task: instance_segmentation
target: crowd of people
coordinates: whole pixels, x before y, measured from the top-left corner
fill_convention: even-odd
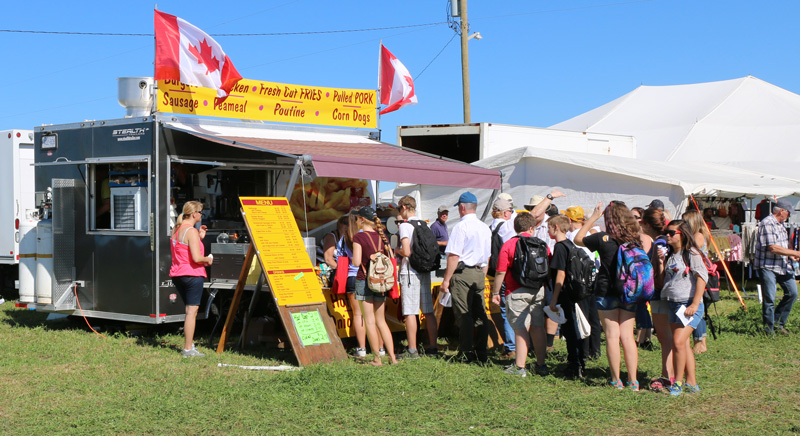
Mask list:
[[[661,345],[661,376],[648,381],[650,389],[667,391],[672,395],[699,392],[694,354],[707,351],[703,296],[709,272],[708,243],[711,235],[702,213],[690,209],[678,219],[671,219],[660,200],[655,200],[645,208],[630,208],[622,202],[598,203],[588,218],[579,205],[560,211],[551,203],[565,195],[556,189],[544,197],[535,195],[520,213],[515,210],[512,196],[502,193],[492,204],[493,221],[489,226],[477,217],[478,203],[476,195],[464,191],[455,205],[460,219],[448,233],[449,206],[441,206],[430,228],[446,261],[439,294],[449,294],[459,333],[458,351],[453,361],[484,364],[489,362],[488,338],[491,322],[487,315],[485,297],[487,272],[494,275],[490,301],[499,306],[504,325],[498,325],[504,348],[499,358],[514,361],[503,370],[509,374],[524,377],[532,372],[543,376],[550,373],[545,360],[557,333],[564,338],[567,350],[567,378],[584,378],[586,361],[601,356],[601,332],[605,333],[611,387],[638,391],[638,348],[649,340],[653,328]],[[399,358],[416,359],[423,355],[439,356],[430,272],[416,272],[411,263],[413,236],[420,223],[414,198],[407,195],[398,201],[398,243],[393,249],[373,208],[362,207],[339,219],[336,230],[323,239],[324,261],[338,272],[352,310],[356,357],[367,358],[367,342],[373,351],[370,363],[379,367],[385,355],[393,365]],[[800,252],[789,248],[784,223],[795,209],[786,200],[779,200],[759,225],[754,266],[759,270],[763,296],[762,315],[766,333],[789,334],[785,324],[797,295],[793,261],[800,259]],[[205,233],[200,214],[201,204],[188,201],[173,233],[171,275],[187,306],[183,357],[202,356],[193,345],[194,325],[205,267],[214,261],[204,255],[201,240]],[[385,316],[387,294],[374,291],[367,283],[369,267],[380,253],[396,258],[408,346],[401,355],[395,352],[393,338]],[[620,295],[617,270],[620,246],[641,248],[650,262],[655,293],[648,302],[625,303]],[[533,238],[547,251],[549,274],[535,285],[522,286],[511,273],[519,238]],[[575,303],[562,292],[570,268],[569,261],[574,250],[582,250],[595,261],[597,274],[589,296]],[[420,347],[417,316],[424,313],[428,346]],[[784,290],[783,298],[775,304],[778,283]],[[623,359],[628,373],[624,381],[620,366]],[[533,351],[534,362],[527,366],[528,351]],[[604,231],[597,223],[603,217]]]

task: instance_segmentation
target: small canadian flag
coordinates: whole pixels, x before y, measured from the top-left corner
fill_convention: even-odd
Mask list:
[[[155,68],[155,80],[177,80],[188,85],[216,89],[218,97],[225,98],[237,82],[242,78],[218,43],[206,33],[181,18],[155,10],[154,20],[156,45]]]
[[[397,110],[407,105],[417,104],[417,98],[415,94],[414,86],[412,77],[407,68],[390,52],[381,44],[380,81],[380,85],[381,103],[388,106],[380,111],[380,115]]]

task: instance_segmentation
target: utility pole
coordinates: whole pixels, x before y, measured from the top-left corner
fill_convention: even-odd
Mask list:
[[[468,31],[469,33],[467,15],[467,0],[458,0],[460,8],[461,51],[462,69],[463,102],[464,118],[464,123],[467,124],[471,122],[470,105],[469,74]]]

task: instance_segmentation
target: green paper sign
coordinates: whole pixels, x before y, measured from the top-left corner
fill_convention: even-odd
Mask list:
[[[292,312],[291,315],[294,325],[302,346],[307,346],[319,344],[330,343],[330,339],[318,310],[306,312]]]

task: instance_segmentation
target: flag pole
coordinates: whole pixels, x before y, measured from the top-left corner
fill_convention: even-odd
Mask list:
[[[153,105],[151,109],[151,115],[155,114],[157,110],[157,92],[158,86],[156,78],[156,67],[155,63],[157,47],[156,40],[156,36],[154,31],[154,45],[153,60],[154,58],[153,66],[154,70],[153,77],[153,87],[152,89]],[[158,6],[156,2],[154,6],[154,11],[158,11]]]
[[[381,120],[380,109],[381,93],[380,95],[381,87],[381,76],[382,54],[382,38],[379,43],[378,72],[377,87],[376,94],[377,98],[376,105],[377,119],[378,139],[380,142],[381,138]]]

